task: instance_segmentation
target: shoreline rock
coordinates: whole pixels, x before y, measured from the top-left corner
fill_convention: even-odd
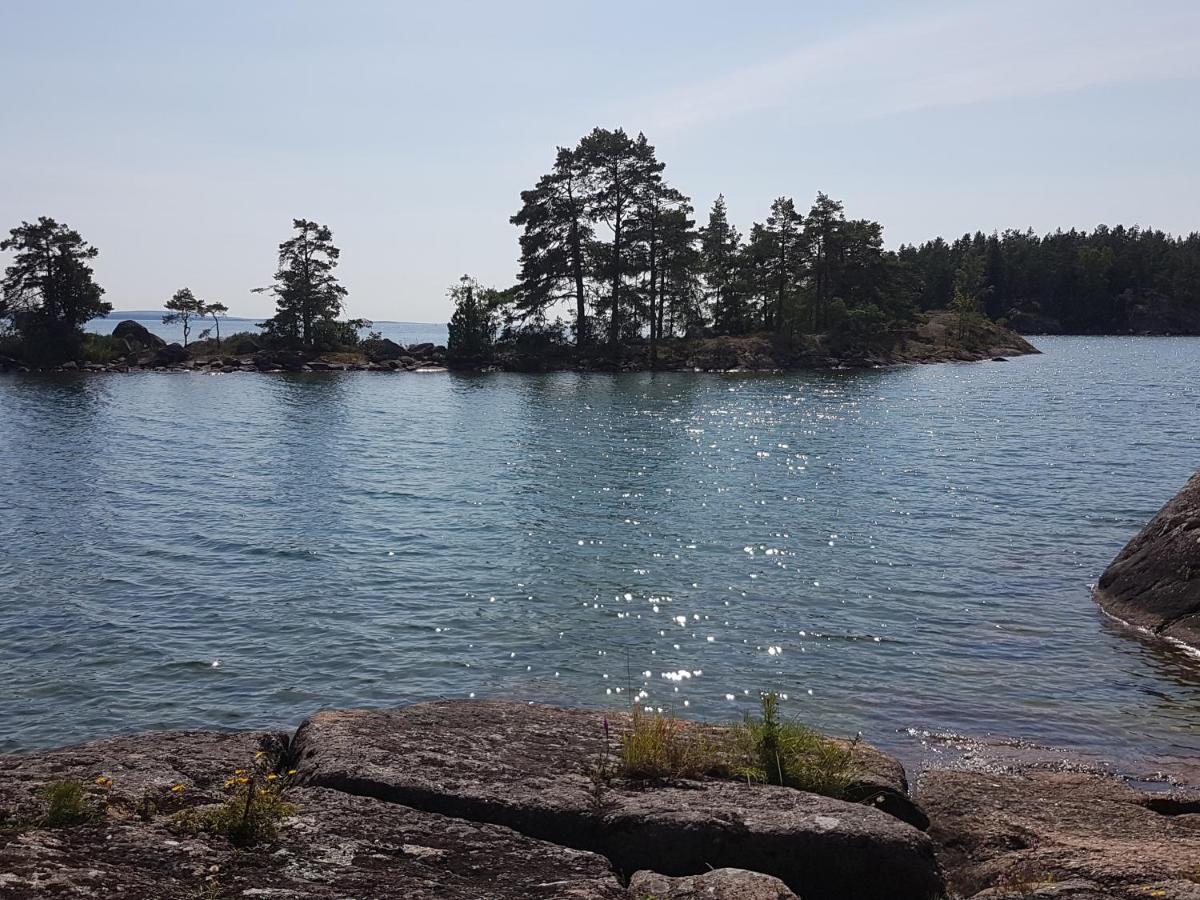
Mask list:
[[[594,764],[616,750],[625,717],[596,712],[513,702],[461,700],[419,704],[392,710],[327,710],[310,717],[295,733],[182,731],[132,735],[43,752],[0,755],[0,898],[120,896],[135,900],[259,896],[302,898],[568,898],[572,900],[791,900],[976,898],[994,900],[1042,897],[1063,900],[1133,900],[1145,897],[1200,900],[1200,792],[1180,788],[1143,791],[1104,772],[1076,767],[1055,756],[1021,754],[1000,765],[964,756],[956,768],[924,770],[910,801],[930,821],[928,834],[875,807],[784,788],[715,777],[596,781]],[[288,778],[288,810],[268,843],[238,850],[222,835],[180,827],[179,818],[228,802],[228,775],[258,763]],[[74,778],[102,812],[68,828],[40,821],[47,783]],[[904,768],[880,751],[855,744],[863,782],[905,793]],[[721,726],[688,722],[683,726],[711,737]]]
[[[918,778],[917,799],[927,810],[933,824],[930,832],[950,887],[959,896],[993,900],[1024,897],[1056,897],[1077,900],[1137,900],[1148,897],[1200,900],[1200,794],[1144,794],[1113,778],[1091,773],[1032,769],[1008,773],[934,769]]]
[[[626,876],[647,868],[669,876],[685,876],[723,867],[745,869],[776,876],[806,900],[853,896],[862,900],[926,900],[942,888],[930,842],[920,830],[874,807],[781,787],[714,778],[641,781],[612,778],[599,789],[588,770],[608,753],[602,713],[501,701],[443,701],[390,710],[337,710],[320,712],[302,723],[292,743],[294,763],[303,782],[443,814],[510,827],[530,837],[604,855]]]
[[[576,355],[572,347],[556,347],[546,355],[523,356],[517,345],[498,344],[496,359],[485,365],[466,368],[470,371],[557,372],[638,372],[647,371],[762,372],[842,370],[951,362],[1006,361],[1012,357],[1041,352],[1017,333],[989,321],[970,323],[964,332],[954,315],[936,310],[923,315],[910,326],[862,343],[830,335],[799,335],[789,340],[769,334],[673,338],[661,342],[656,363],[652,366],[647,342],[625,345],[616,357],[599,347],[594,354]],[[122,337],[129,354],[107,363],[69,363],[39,368],[0,356],[0,373],[29,371],[110,373],[136,371],[190,371],[209,374],[300,372],[447,372],[447,347],[425,342],[404,347],[388,339],[367,339],[355,351],[327,352],[260,348],[257,343],[251,352],[233,355],[210,339],[186,347],[167,343],[133,320],[118,324],[113,336]]]
[[[326,711],[310,718],[293,737],[257,732],[173,732],[136,735],[40,753],[0,756],[0,897],[97,895],[184,898],[211,887],[215,896],[458,898],[580,898],[644,900],[625,880],[635,876],[671,888],[666,897],[744,898],[801,896],[807,899],[926,900],[943,889],[931,841],[921,831],[879,809],[786,788],[714,778],[627,781],[614,777],[597,798],[588,770],[602,751],[604,713],[505,702],[449,701],[383,711]],[[179,830],[174,815],[224,802],[223,778],[265,752],[277,771],[295,774],[288,797],[297,809],[283,820],[269,845],[238,851],[217,834]],[[33,814],[46,783],[73,778],[106,804],[104,815],[68,828],[49,828]],[[147,794],[162,804],[163,815],[140,816],[136,811]],[[874,779],[895,782],[896,773],[879,753]],[[622,723],[612,716],[614,743]],[[711,868],[745,870],[707,874]]]
[[[1094,590],[1094,598],[1105,611],[1119,620],[1163,638],[1171,639],[1194,649],[1200,649],[1200,475],[1198,471],[1181,491],[1164,506],[1122,550],[1101,576]]]

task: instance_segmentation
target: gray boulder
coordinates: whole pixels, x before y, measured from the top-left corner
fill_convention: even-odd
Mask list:
[[[382,338],[377,340],[371,340],[364,342],[363,347],[365,354],[370,361],[377,363],[383,363],[389,360],[399,359],[405,352],[402,346],[387,338]]]
[[[172,343],[160,347],[150,360],[150,366],[168,366],[181,364],[189,358],[189,352],[178,343]]]
[[[156,349],[166,346],[167,342],[162,338],[149,331],[144,325],[134,320],[123,320],[116,325],[112,333],[114,337],[124,339],[129,345],[149,349]]]
[[[1173,499],[1169,501],[1125,547],[1101,576],[1094,593],[1095,598],[1104,609],[1118,618],[1162,636],[1200,647],[1200,473],[1196,473]]]

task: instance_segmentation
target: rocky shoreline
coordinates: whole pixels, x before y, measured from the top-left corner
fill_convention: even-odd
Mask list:
[[[464,700],[426,703],[390,710],[327,710],[308,718],[295,733],[190,731],[142,734],[45,752],[0,756],[0,897],[216,898],[220,897],[585,898],[636,900],[679,898],[925,900],[936,897],[1017,898],[1200,898],[1200,792],[1179,787],[1147,794],[1106,774],[1038,763],[1018,770],[966,765],[922,772],[913,791],[899,762],[866,744],[853,743],[854,801],[769,784],[720,777],[596,778],[630,726],[628,716],[503,701]],[[264,787],[287,781],[287,806],[269,839],[247,848],[222,835],[181,826],[221,805],[258,765]],[[84,821],[51,827],[40,817],[46,786],[68,778],[86,786],[97,813]],[[688,722],[675,727],[713,735],[720,727]]]
[[[603,355],[579,357],[559,353],[533,354],[500,344],[495,359],[485,365],[453,366],[446,347],[429,342],[404,346],[385,338],[365,342],[361,348],[340,352],[255,347],[244,353],[222,352],[210,342],[191,345],[169,344],[134,320],[122,321],[111,335],[120,342],[120,355],[108,362],[71,362],[39,369],[0,355],[0,372],[61,372],[118,373],[135,371],[220,373],[351,372],[399,373],[406,372],[444,372],[451,368],[532,372],[565,371],[647,371],[763,372],[877,367],[947,362],[1003,361],[1010,357],[1040,352],[1019,334],[989,321],[971,322],[964,330],[949,312],[926,314],[910,328],[886,335],[886,339],[865,344],[838,343],[825,336],[803,336],[785,343],[767,334],[663,340],[652,364],[647,346],[639,346],[616,358]]]

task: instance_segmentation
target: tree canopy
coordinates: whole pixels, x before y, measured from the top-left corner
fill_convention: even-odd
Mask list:
[[[14,258],[0,284],[0,319],[19,335],[29,349],[48,358],[64,358],[74,353],[79,344],[82,326],[88,321],[111,311],[112,305],[102,300],[104,291],[94,280],[90,261],[98,255],[98,250],[86,242],[77,231],[48,217],[40,217],[35,223],[25,222],[10,231],[9,237],[0,242],[0,250],[14,252]]]
[[[331,228],[306,219],[294,219],[293,224],[295,235],[279,245],[277,269],[272,286],[258,290],[273,293],[276,299],[276,315],[263,324],[268,333],[294,344],[311,347],[319,343],[324,334],[336,329],[336,320],[343,310],[347,290],[338,281],[333,271],[338,263],[340,251],[332,242]]]

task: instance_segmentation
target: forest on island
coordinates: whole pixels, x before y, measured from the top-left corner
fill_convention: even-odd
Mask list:
[[[1200,233],[1177,237],[1158,230],[1119,226],[1038,234],[1013,230],[886,248],[880,222],[847,216],[842,203],[820,192],[806,209],[789,196],[778,196],[745,233],[730,221],[724,196],[717,196],[699,223],[691,199],[667,179],[664,165],[644,135],[596,128],[571,148],[559,148],[548,171],[523,193],[511,223],[518,228],[519,274],[515,285],[486,289],[466,275],[449,290],[453,304],[447,358],[465,364],[484,364],[499,355],[601,365],[632,358],[653,368],[663,343],[703,337],[763,334],[782,344],[816,335],[866,347],[912,326],[925,311],[950,309],[963,321],[988,318],[1022,332],[1200,334]],[[44,363],[120,352],[81,326],[111,310],[90,266],[99,251],[69,226],[45,217],[13,227],[0,248],[13,256],[0,283],[0,356]],[[348,294],[334,272],[341,256],[329,226],[296,218],[292,236],[278,246],[276,272],[270,286],[251,289],[273,295],[277,307],[250,344],[315,350],[360,349],[380,340],[366,320],[344,318]],[[185,286],[165,301],[164,321],[182,324],[186,345],[193,325],[208,325],[199,338],[221,345],[220,322],[228,304],[198,298]]]

